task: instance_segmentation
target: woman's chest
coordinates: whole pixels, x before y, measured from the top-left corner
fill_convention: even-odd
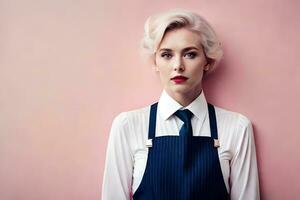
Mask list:
[[[140,149],[135,152],[134,157],[133,179],[132,182],[132,189],[133,193],[136,191],[141,182],[144,175],[146,169],[149,152],[149,149],[145,146],[145,147]],[[231,155],[230,151],[226,150],[223,148],[218,148],[218,154],[219,162],[221,169],[224,181],[228,192],[229,192],[229,187],[230,167],[230,161],[232,156]]]

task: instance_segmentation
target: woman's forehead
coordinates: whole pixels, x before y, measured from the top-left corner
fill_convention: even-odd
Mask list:
[[[159,47],[159,51],[161,49],[171,50],[180,49],[194,48],[199,49],[201,48],[201,39],[200,35],[187,29],[177,29],[175,30],[167,31],[163,38]]]

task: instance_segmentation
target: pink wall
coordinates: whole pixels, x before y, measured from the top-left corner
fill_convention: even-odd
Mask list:
[[[244,114],[252,120],[254,126],[258,156],[262,199],[272,200],[297,199],[300,188],[300,156],[297,152],[300,138],[297,130],[299,123],[299,109],[300,64],[298,52],[300,43],[300,28],[299,1],[288,0],[216,1],[211,0],[177,1],[148,1],[144,0],[124,1],[119,0],[101,1],[74,1],[70,0],[50,1],[26,1],[0,0],[0,6],[0,111],[0,200],[67,200],[100,199],[105,153],[109,130],[113,118],[117,113],[149,104],[157,100],[161,92],[161,86],[150,65],[141,60],[137,47],[142,34],[143,24],[147,16],[155,12],[177,7],[191,9],[204,15],[213,25],[219,34],[224,46],[224,58],[217,72],[206,80],[205,87],[207,97],[212,103]]]

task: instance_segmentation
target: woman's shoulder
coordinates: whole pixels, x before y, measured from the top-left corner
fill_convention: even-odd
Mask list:
[[[222,107],[216,106],[214,106],[215,108],[217,119],[220,122],[229,125],[229,124],[238,128],[246,128],[250,126],[251,126],[251,120],[245,115],[239,112],[234,111],[226,109]]]
[[[116,117],[117,118],[132,118],[148,115],[149,113],[150,105],[148,105],[146,106],[133,109],[131,109],[124,111],[120,112]]]
[[[113,123],[122,124],[132,124],[136,125],[147,121],[145,120],[149,119],[149,113],[151,104],[146,106],[127,110],[128,111],[123,111],[119,113],[114,117],[113,122]]]
[[[124,140],[128,141],[129,146],[132,148],[132,152],[134,152],[136,148],[137,148],[143,144],[147,137],[147,129],[148,131],[150,105],[146,106],[121,112],[114,117],[112,127],[112,138],[120,138]]]
[[[224,143],[226,147],[230,149],[234,156],[237,153],[241,147],[242,142],[243,143],[247,143],[252,140],[253,136],[253,131],[252,124],[249,118],[243,114],[241,113],[215,106],[217,120],[218,128],[220,139]]]

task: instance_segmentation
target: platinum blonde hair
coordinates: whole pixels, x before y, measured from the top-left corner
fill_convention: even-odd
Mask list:
[[[217,64],[220,60],[222,58],[223,52],[221,48],[221,43],[220,43],[216,34],[211,25],[201,16],[193,12],[187,10],[181,9],[174,9],[164,12],[155,14],[147,18],[144,27],[144,35],[141,41],[141,46],[146,52],[150,57],[151,59],[155,59],[155,54],[158,49],[161,42],[166,32],[176,29],[182,28],[186,28],[199,34],[204,52],[210,63],[210,68],[208,72],[213,71]]]

